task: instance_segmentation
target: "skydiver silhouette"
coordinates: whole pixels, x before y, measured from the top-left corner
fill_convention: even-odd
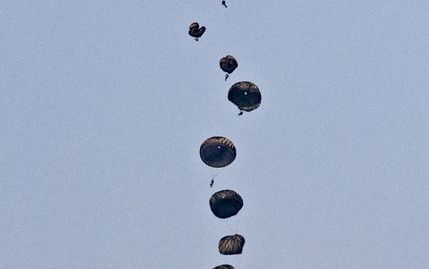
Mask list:
[[[225,0],[223,0],[222,3],[223,7],[224,5],[226,9],[227,7]]]
[[[210,186],[212,188],[214,183],[214,179],[211,179]]]
[[[243,115],[243,111],[240,111],[239,115],[238,113],[239,116]]]

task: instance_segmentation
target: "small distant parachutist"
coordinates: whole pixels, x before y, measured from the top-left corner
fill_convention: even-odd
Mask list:
[[[225,81],[226,81],[230,74],[238,67],[238,63],[236,59],[232,56],[231,55],[227,55],[227,56],[221,58],[219,62],[219,65],[222,70],[222,71],[226,72],[225,77]]]
[[[226,1],[223,0],[222,3],[223,7],[224,5],[226,9],[228,6],[226,5]]]
[[[228,100],[238,107],[240,111],[240,116],[244,112],[249,112],[259,107],[261,103],[261,94],[258,87],[254,83],[247,81],[242,81],[236,83],[230,87],[228,94]]]
[[[206,27],[202,26],[200,27],[198,23],[197,22],[193,22],[189,27],[189,29],[188,34],[193,37],[194,37],[195,42],[196,40],[197,42],[199,38],[203,35],[206,30]]]
[[[243,111],[240,111],[238,115],[239,116],[243,115]]]
[[[214,183],[214,179],[211,179],[210,186],[212,188]]]

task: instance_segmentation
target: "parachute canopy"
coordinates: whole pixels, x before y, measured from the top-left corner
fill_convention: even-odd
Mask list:
[[[229,74],[231,74],[238,66],[238,64],[236,60],[233,56],[229,55],[226,56],[220,59],[219,64],[221,69],[225,72]]]
[[[246,111],[248,112],[258,108],[261,102],[261,94],[258,87],[254,83],[246,81],[242,81],[234,84],[230,87],[228,94],[228,100],[234,104],[242,111]]]
[[[219,168],[224,167],[232,163],[236,156],[236,151],[235,147],[231,141],[225,137],[215,136],[208,139],[201,144],[200,149],[200,156],[203,162],[207,165],[215,168]]]
[[[230,190],[222,190],[213,194],[210,199],[209,202],[211,210],[216,217],[223,219],[228,218],[235,215],[240,211],[243,206],[243,201],[240,195],[234,191]]]
[[[227,236],[226,236],[222,238],[219,242],[219,246],[218,247],[220,253],[224,255],[232,255],[241,254],[245,243],[245,241],[244,237],[238,234]]]
[[[200,27],[198,23],[196,22],[194,22],[190,24],[188,34],[193,37],[197,40],[203,35],[206,30],[207,29],[203,26]]]
[[[214,269],[234,269],[234,267],[230,265],[226,264],[222,265],[220,265],[213,268]]]

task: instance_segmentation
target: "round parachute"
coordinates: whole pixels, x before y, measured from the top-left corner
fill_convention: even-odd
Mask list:
[[[228,100],[234,104],[242,111],[246,111],[248,112],[258,108],[261,103],[261,94],[258,87],[254,83],[246,81],[242,81],[234,84],[230,87],[228,94]]]
[[[240,211],[243,206],[243,201],[240,195],[234,191],[230,190],[222,190],[213,194],[210,199],[209,202],[211,210],[216,217],[223,219],[231,217],[235,215]]]
[[[224,167],[232,163],[236,156],[236,151],[235,147],[231,141],[224,137],[216,136],[208,139],[201,144],[200,149],[200,156],[203,162],[207,165],[215,168],[219,168]]]
[[[244,237],[238,234],[234,234],[236,235],[227,236],[223,237],[219,242],[219,244],[218,248],[220,253],[224,255],[232,255],[241,254],[245,243],[245,241]]]
[[[196,22],[194,22],[190,24],[188,34],[193,37],[197,40],[203,35],[206,30],[207,29],[203,26],[200,27],[198,23]]]
[[[227,264],[223,264],[225,265],[220,265],[213,268],[214,269],[236,269],[232,266]]]
[[[225,81],[229,76],[229,74],[231,74],[238,66],[238,64],[236,60],[233,56],[229,55],[226,56],[220,59],[219,64],[220,67],[224,72],[229,73],[227,74],[225,76]]]

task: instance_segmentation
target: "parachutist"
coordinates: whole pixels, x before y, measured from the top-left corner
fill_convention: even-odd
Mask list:
[[[261,103],[261,94],[258,87],[254,83],[246,81],[242,81],[236,83],[230,87],[228,94],[228,100],[238,107],[239,110],[249,112],[258,108]]]
[[[238,113],[239,116],[243,115],[243,111],[240,111],[239,115]]]
[[[214,183],[214,179],[212,179],[210,183],[210,187],[212,188]]]
[[[226,9],[227,8],[226,1],[223,0],[222,3],[223,7],[224,5]]]
[[[225,77],[225,81],[226,81],[230,74],[238,67],[238,63],[236,59],[232,56],[231,55],[227,55],[227,56],[221,58],[219,62],[219,65],[222,70],[222,71],[226,72]]]
[[[199,38],[203,35],[206,30],[207,29],[203,26],[200,27],[198,23],[197,22],[193,22],[189,27],[189,29],[188,34],[193,37],[197,42]]]

